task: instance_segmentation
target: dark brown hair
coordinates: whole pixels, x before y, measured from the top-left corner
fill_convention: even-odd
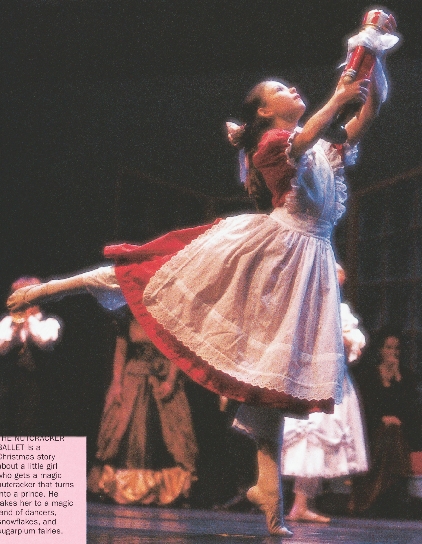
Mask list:
[[[265,106],[262,96],[267,81],[262,81],[254,87],[247,95],[242,107],[241,115],[245,128],[244,132],[239,141],[238,147],[243,148],[248,161],[249,168],[245,184],[245,188],[250,196],[253,200],[258,211],[268,211],[271,207],[271,203],[272,195],[266,184],[261,172],[253,165],[252,157],[264,132],[271,126],[271,119],[260,117],[257,112],[259,108]]]

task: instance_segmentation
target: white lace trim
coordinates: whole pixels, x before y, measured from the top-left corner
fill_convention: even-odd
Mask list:
[[[297,328],[293,325],[299,314],[289,295],[283,295],[284,288],[279,287],[275,293],[269,284],[260,285],[262,278],[279,278],[282,258],[262,259],[263,248],[269,244],[274,246],[274,256],[284,247],[297,255],[292,259],[299,264],[286,270],[285,286],[290,286],[301,278],[295,278],[298,272],[314,266],[320,270],[326,268],[325,258],[332,254],[325,241],[312,237],[310,241],[298,232],[282,229],[268,215],[245,215],[227,218],[193,241],[156,272],[146,287],[143,300],[149,312],[183,344],[215,368],[242,382],[287,393],[306,400],[334,398],[336,403],[341,402],[344,355],[341,350],[341,336],[333,343],[334,336],[321,334],[322,343],[316,354],[307,353],[307,349],[287,341]],[[234,309],[238,308],[242,316],[256,315],[257,304],[260,308],[260,326],[233,316]],[[224,300],[212,305],[208,303],[209,289],[221,289]],[[325,328],[331,331],[336,329],[335,316],[324,313]],[[330,307],[336,306],[336,292],[324,292],[324,298]],[[244,277],[250,274],[251,283],[247,287],[254,296],[243,294]],[[242,247],[242,266],[237,266],[238,247]],[[286,324],[282,326],[283,333],[277,332],[281,320]],[[222,286],[227,277],[231,277],[230,285]],[[317,367],[318,383],[314,382]],[[269,289],[274,296],[267,297]]]
[[[358,146],[351,146],[347,143],[343,145],[344,159],[343,159],[339,150],[332,144],[324,140],[319,140],[319,143],[323,149],[334,174],[335,192],[335,205],[331,219],[333,224],[336,224],[346,210],[345,203],[347,199],[347,187],[345,183],[344,168],[355,164],[358,153]],[[307,150],[297,161],[290,155],[294,137],[303,130],[298,126],[292,133],[288,140],[289,145],[285,152],[288,164],[296,168],[297,170],[296,176],[291,179],[290,184],[292,189],[286,196],[286,201],[285,206],[289,213],[305,213],[307,207],[300,195],[300,188],[297,180],[302,176],[306,176],[309,171],[309,175],[312,169],[315,165],[315,152],[313,148]]]
[[[293,141],[296,135],[297,134],[302,132],[302,127],[297,127],[288,138],[288,146],[285,151],[288,164],[296,169],[296,175],[290,181],[291,190],[287,193],[285,201],[285,206],[290,214],[301,213],[306,213],[306,206],[300,197],[299,192],[298,178],[305,173],[306,170],[310,170],[314,163],[314,157],[312,154],[312,150],[308,150],[297,160],[291,156],[291,152]]]
[[[334,397],[335,404],[341,404],[343,397],[343,393],[340,379],[344,370],[344,353],[338,353],[325,354],[324,359],[311,357],[307,354],[302,352],[295,353],[295,365],[305,367],[317,366],[321,367],[323,362],[327,366],[336,370],[338,379],[317,384],[313,383],[300,383],[287,373],[276,374],[271,372],[265,374],[261,371],[256,371],[247,364],[243,366],[233,364],[233,361],[217,348],[195,334],[179,320],[177,316],[173,315],[169,309],[159,304],[151,308],[147,299],[148,310],[159,323],[163,323],[177,338],[183,337],[182,344],[208,362],[217,370],[222,372],[243,383],[261,388],[268,388],[304,400],[320,400]],[[277,345],[278,354],[277,359],[288,358],[293,350],[290,345]],[[213,317],[222,322],[222,326],[228,328],[230,324],[211,310]],[[251,338],[250,345],[255,344]],[[263,347],[256,345],[257,350]]]
[[[324,140],[320,140],[320,144],[323,149],[334,174],[335,192],[335,204],[332,217],[333,224],[336,224],[346,210],[345,203],[347,199],[347,187],[345,183],[344,172],[344,168],[345,164],[339,150],[332,144]],[[352,160],[351,156],[350,160]]]

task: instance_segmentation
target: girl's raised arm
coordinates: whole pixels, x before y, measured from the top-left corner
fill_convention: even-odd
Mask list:
[[[375,85],[372,82],[369,88],[369,96],[365,103],[355,116],[346,124],[347,142],[352,145],[357,143],[368,129],[378,114],[382,102]]]
[[[365,105],[369,92],[368,88],[370,80],[362,80],[350,83],[345,83],[341,78],[333,94],[326,104],[311,117],[305,124],[302,131],[295,136],[290,153],[293,158],[298,158],[315,144],[317,140],[323,137],[324,132],[335,118],[344,105],[350,102],[360,102]],[[351,129],[353,132],[353,124]]]

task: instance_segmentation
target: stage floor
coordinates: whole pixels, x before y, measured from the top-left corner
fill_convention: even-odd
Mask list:
[[[120,506],[97,503],[88,503],[87,512],[87,544],[94,544],[202,544],[270,544],[282,541],[291,544],[329,544],[333,543],[350,544],[422,544],[422,521],[373,520],[335,517],[328,526],[318,524],[288,523],[295,535],[291,538],[271,537],[267,536],[263,515],[252,513],[225,512],[209,510],[177,509],[152,507]]]

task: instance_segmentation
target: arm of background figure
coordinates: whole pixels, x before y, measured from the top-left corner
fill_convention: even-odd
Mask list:
[[[156,389],[155,388],[157,398],[162,400],[166,400],[170,398],[173,394],[175,389],[176,383],[177,378],[179,374],[179,369],[174,363],[170,363],[169,367],[169,371],[165,380],[161,382],[159,382],[155,385]]]
[[[119,403],[122,403],[122,382],[123,370],[126,362],[127,352],[127,340],[123,337],[117,336],[114,354],[113,365],[113,375],[111,384],[107,393],[106,402],[107,407],[113,400]]]
[[[384,416],[382,417],[382,421],[386,426],[395,425],[400,426],[401,424],[401,420],[396,416]]]

